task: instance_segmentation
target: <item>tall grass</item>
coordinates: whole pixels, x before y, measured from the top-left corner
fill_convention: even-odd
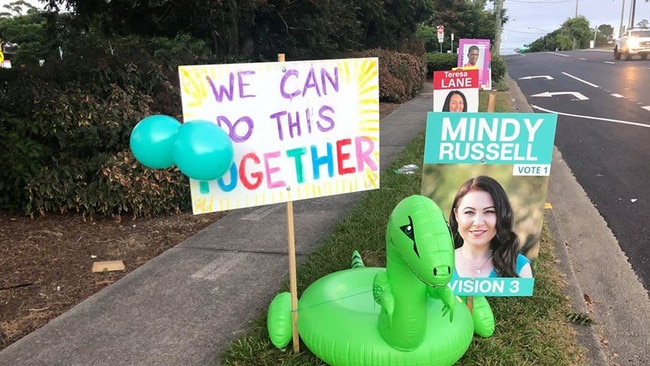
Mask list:
[[[469,349],[458,364],[463,365],[586,365],[585,352],[576,339],[575,334],[565,315],[570,311],[569,303],[562,290],[563,282],[561,274],[555,264],[554,242],[545,223],[543,229],[539,257],[536,264],[536,278],[534,296],[525,298],[490,298],[496,321],[496,331],[491,338],[474,337]],[[309,257],[298,269],[298,290],[299,294],[309,285],[326,274],[348,268],[353,250],[357,250],[361,253],[366,266],[385,266],[385,248],[384,235],[388,217],[397,203],[407,196],[420,193],[421,171],[411,175],[395,175],[392,170],[407,164],[421,164],[424,150],[424,132],[406,147],[381,178],[381,188],[363,194],[347,217],[343,218],[331,234]],[[230,345],[229,349],[222,355],[221,365],[289,365],[326,365],[310,352],[304,344],[300,345],[301,352],[297,354],[291,350],[291,345],[285,350],[275,349],[269,340],[266,328],[266,319],[264,314],[254,322],[248,334]],[[496,93],[496,111],[510,112],[510,104],[507,93]],[[480,110],[486,111],[488,93],[480,92]],[[286,287],[277,291],[287,291]]]

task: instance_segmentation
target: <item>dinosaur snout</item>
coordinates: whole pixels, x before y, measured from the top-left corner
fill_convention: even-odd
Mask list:
[[[433,276],[435,281],[439,283],[436,285],[445,284],[451,279],[452,273],[452,267],[449,265],[441,265],[433,268]]]

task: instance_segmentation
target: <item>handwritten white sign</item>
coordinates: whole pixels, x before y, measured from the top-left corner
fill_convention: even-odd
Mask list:
[[[379,188],[379,110],[378,61],[375,57],[355,59],[239,64],[179,66],[179,72],[184,120],[205,120],[215,122],[224,129],[233,142],[234,158],[229,171],[217,180],[205,182],[190,180],[194,214],[226,210],[340,194]]]

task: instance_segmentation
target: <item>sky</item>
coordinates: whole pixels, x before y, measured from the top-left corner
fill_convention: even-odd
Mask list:
[[[36,0],[24,0],[25,2],[30,4],[37,8],[43,9],[44,7],[45,6],[38,1]],[[0,11],[5,11],[4,6],[13,3],[17,1],[15,0],[0,0]]]
[[[602,24],[610,24],[617,33],[621,22],[621,14],[623,10],[623,25],[625,26],[629,23],[631,0],[504,0],[504,5],[510,20],[503,26],[501,54],[513,53],[514,49],[530,43],[543,36],[559,28],[567,20],[576,16],[576,8],[578,16],[584,16],[589,22],[592,29]],[[635,24],[643,19],[650,20],[650,4],[643,0],[636,0],[636,5],[634,19]]]

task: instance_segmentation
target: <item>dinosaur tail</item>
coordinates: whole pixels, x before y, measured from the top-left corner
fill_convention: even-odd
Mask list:
[[[351,263],[351,268],[365,267],[365,266],[361,257],[361,256],[356,249],[353,253]]]
[[[281,292],[274,297],[269,307],[267,317],[267,330],[272,343],[274,345],[279,349],[284,349],[292,339],[293,331],[291,296],[289,292]]]
[[[495,328],[495,320],[493,312],[487,299],[483,296],[474,296],[472,302],[472,314],[474,326],[474,332],[481,337],[488,338],[493,335]],[[466,297],[463,301],[467,301]]]

